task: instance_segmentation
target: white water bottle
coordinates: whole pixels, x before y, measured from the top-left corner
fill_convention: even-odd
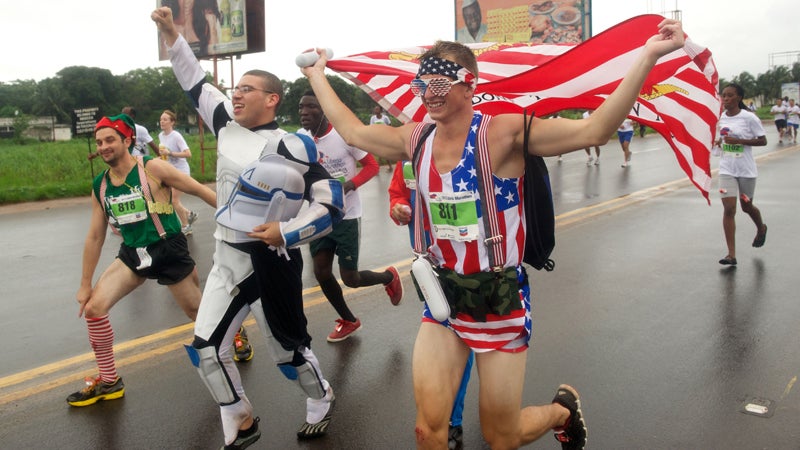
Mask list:
[[[437,276],[430,262],[425,257],[419,257],[411,264],[411,271],[418,285],[433,318],[440,322],[448,319],[450,315],[450,306],[443,292]]]
[[[313,65],[319,59],[319,55],[316,50],[311,50],[300,54],[297,56],[295,61],[297,66],[301,68],[307,67]],[[330,59],[333,57],[333,52],[330,48],[326,48],[325,51],[327,58]]]

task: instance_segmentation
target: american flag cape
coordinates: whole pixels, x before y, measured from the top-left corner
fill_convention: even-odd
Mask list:
[[[526,109],[541,117],[568,109],[596,109],[617,86],[637,58],[646,41],[657,32],[657,26],[664,18],[658,15],[642,15],[627,20],[578,45],[536,44],[503,44],[491,43],[467,44],[477,55],[480,77],[473,100],[475,109],[487,114],[521,112]],[[718,74],[708,49],[687,38],[684,47],[660,58],[645,80],[642,90],[628,117],[655,130],[666,139],[673,150],[680,166],[707,200],[711,184],[710,167],[710,149],[714,138],[721,105],[717,89]],[[409,83],[416,76],[419,56],[431,46],[421,46],[388,51],[367,52],[330,60],[326,66],[355,84],[392,115],[404,122],[424,120],[426,112],[421,100],[410,92]]]

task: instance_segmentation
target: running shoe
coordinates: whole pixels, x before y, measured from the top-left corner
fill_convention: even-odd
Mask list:
[[[361,328],[361,321],[357,318],[355,322],[351,322],[343,319],[336,319],[336,325],[334,329],[327,338],[327,342],[339,342],[346,339],[356,331]]]
[[[254,357],[254,351],[252,347],[249,343],[249,340],[245,328],[242,326],[236,334],[234,338],[234,361],[241,362],[248,362]]]
[[[403,293],[402,281],[397,270],[393,265],[387,269],[393,276],[392,280],[387,284],[385,285],[385,289],[388,296],[392,304],[395,306],[399,305],[402,301]]]
[[[316,423],[312,424],[305,422],[297,432],[297,437],[302,440],[318,438],[326,434],[327,430],[332,418],[332,412],[335,402],[335,397],[330,389],[324,398],[317,400],[311,398],[307,399],[307,403],[318,402],[328,402],[330,405],[328,410],[322,420]]]
[[[189,212],[187,220],[188,224],[191,225],[196,221],[198,216],[197,215],[194,211],[189,211]]]
[[[559,388],[552,402],[558,404],[569,410],[570,415],[564,426],[560,427],[554,429],[554,437],[562,444],[562,450],[575,450],[584,449],[587,441],[587,429],[582,415],[579,396],[576,390],[572,387],[563,383]]]
[[[752,244],[752,246],[757,248],[762,247],[765,243],[767,232],[767,226],[764,224],[763,232],[758,232]]]
[[[593,158],[591,156],[589,157],[588,158],[586,164],[587,166],[591,166],[593,162]]]
[[[260,418],[255,416],[253,423],[250,428],[238,431],[235,441],[231,444],[226,445],[221,448],[221,450],[239,450],[247,448],[258,440],[261,435],[258,425]]]
[[[452,424],[449,428],[448,439],[448,450],[463,450],[463,430],[462,426],[452,426]]]
[[[182,228],[182,232],[185,236],[189,236],[190,235],[193,233],[192,226],[191,224],[188,224]]]
[[[596,159],[594,163],[594,165],[600,165],[600,161],[599,157],[597,158]]]
[[[124,396],[124,385],[120,376],[111,384],[102,381],[99,376],[95,378],[87,377],[85,380],[87,386],[83,389],[68,396],[66,401],[72,406],[80,407],[91,405],[101,400],[111,400],[120,398]]]

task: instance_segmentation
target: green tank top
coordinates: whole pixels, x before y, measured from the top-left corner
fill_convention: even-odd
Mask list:
[[[101,201],[110,223],[118,228],[123,239],[125,245],[135,248],[147,246],[161,240],[158,232],[148,210],[148,202],[152,202],[152,198],[146,198],[142,192],[138,168],[134,166],[121,186],[113,186],[107,170],[93,179],[93,189],[95,198],[99,199],[102,180],[106,178],[106,185],[105,198]],[[171,236],[181,232],[181,223],[175,211],[167,214],[158,214],[167,236]],[[153,158],[145,155],[144,164]]]

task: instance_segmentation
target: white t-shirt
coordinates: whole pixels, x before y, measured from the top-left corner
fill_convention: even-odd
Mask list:
[[[800,124],[800,107],[796,104],[787,108],[787,123],[796,124]]]
[[[136,135],[136,141],[133,149],[131,153],[134,156],[140,156],[149,155],[149,143],[154,141],[153,140],[148,131],[144,126],[135,123]]]
[[[319,163],[327,170],[330,175],[343,183],[353,178],[357,173],[357,166],[356,162],[364,158],[369,153],[348,145],[333,127],[325,136],[314,138],[318,153]],[[362,209],[358,188],[345,194],[345,202],[346,212],[343,219],[354,219],[362,216]],[[305,129],[301,129],[296,132],[313,137],[312,133]]]
[[[372,115],[370,119],[370,125],[377,124],[383,124],[390,125],[391,123],[389,117],[384,114],[383,113],[379,119],[376,115]]]
[[[624,132],[630,132],[634,130],[633,123],[634,122],[630,119],[626,118],[619,127],[617,131]]]
[[[189,147],[182,135],[177,131],[174,130],[167,135],[163,131],[159,133],[158,137],[160,145],[164,145],[170,152],[181,152],[189,148]],[[190,169],[188,161],[186,158],[179,158],[170,156],[168,159],[171,164],[179,170],[187,174],[190,174]]]
[[[758,173],[751,146],[747,145],[722,145],[722,155],[720,160],[719,173],[736,177],[747,178],[756,178]],[[753,112],[742,110],[735,116],[728,116],[726,112],[723,112],[718,123],[718,133],[719,137],[728,136],[746,139],[754,139],[765,135],[765,131],[759,118]]]
[[[787,107],[783,106],[773,105],[770,111],[770,113],[774,115],[774,119],[777,120],[782,120],[786,119],[786,114],[785,116],[786,108]]]

